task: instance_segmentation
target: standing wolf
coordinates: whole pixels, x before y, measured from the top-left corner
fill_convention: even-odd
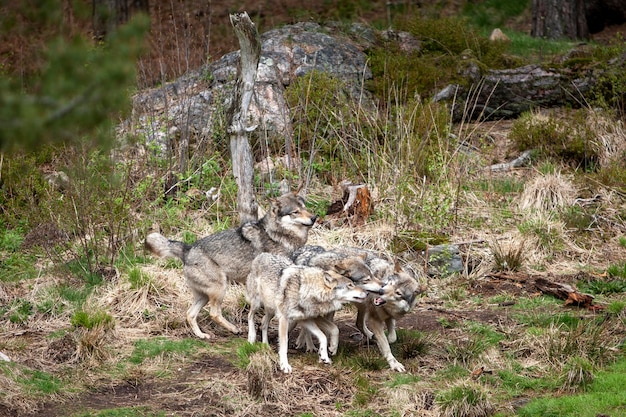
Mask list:
[[[288,193],[272,201],[271,209],[264,217],[257,221],[244,223],[239,227],[215,233],[199,240],[191,245],[178,241],[170,240],[158,233],[152,233],[147,236],[145,243],[148,250],[160,257],[170,257],[182,259],[184,265],[183,272],[194,298],[194,302],[187,312],[187,321],[198,338],[208,339],[213,336],[201,331],[197,323],[197,317],[202,308],[209,302],[211,319],[235,334],[240,334],[240,329],[225,319],[222,314],[221,306],[229,281],[244,283],[250,270],[251,263],[258,254],[268,252],[289,256],[294,250],[306,243],[309,229],[316,222],[316,216],[308,211],[302,198],[293,193]]]
[[[417,295],[424,291],[415,278],[407,272],[397,263],[392,263],[375,252],[359,248],[347,247],[341,247],[330,251],[322,252],[323,248],[319,249],[306,249],[317,247],[305,246],[293,252],[297,263],[318,263],[320,259],[325,259],[335,257],[349,258],[360,257],[372,274],[374,282],[382,283],[382,289],[377,293],[369,292],[366,301],[357,304],[358,311],[356,323],[358,328],[367,340],[375,339],[380,351],[387,361],[391,369],[400,372],[404,372],[405,368],[392,354],[390,344],[397,340],[395,320],[411,311],[418,301]],[[299,340],[307,346],[307,350],[312,350],[312,342],[309,335],[303,331]],[[389,335],[384,334],[385,325]]]
[[[297,323],[318,338],[320,362],[331,363],[328,353],[335,354],[337,350],[339,332],[337,326],[323,316],[340,308],[347,302],[362,302],[366,297],[366,291],[354,285],[352,281],[333,271],[326,271],[316,267],[293,265],[289,258],[264,252],[255,258],[246,285],[246,297],[250,307],[248,319],[249,323],[249,332],[248,341],[253,344],[256,339],[254,320],[255,313],[262,307],[266,310],[262,325],[263,341],[267,343],[267,327],[274,313],[278,318],[279,348],[280,369],[289,374],[292,370],[287,357],[289,330]],[[327,333],[330,334],[330,345],[328,345]]]

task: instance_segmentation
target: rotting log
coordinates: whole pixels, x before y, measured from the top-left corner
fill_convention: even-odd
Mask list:
[[[552,295],[557,298],[564,300],[566,305],[573,305],[585,308],[590,308],[592,305],[594,297],[589,294],[580,293],[577,289],[570,285],[551,281],[541,277],[537,277],[535,280],[535,286],[543,293]]]
[[[233,174],[238,186],[237,200],[240,220],[241,223],[258,219],[258,208],[254,191],[254,162],[248,134],[256,129],[256,125],[252,124],[249,119],[248,112],[253,96],[261,49],[261,44],[258,31],[246,12],[230,14],[230,20],[240,44],[240,64],[238,70],[238,76],[231,108],[229,112],[230,120],[229,128],[231,155]]]
[[[367,186],[363,184],[357,185],[353,185],[348,183],[343,186],[343,194],[341,199],[333,202],[327,210],[327,216],[331,219],[346,219],[351,226],[361,226],[365,224],[373,209],[373,205],[371,195]]]
[[[517,272],[519,273],[494,273],[487,276],[489,277],[499,279],[509,280],[525,284],[527,288],[534,288],[543,294],[548,294],[565,301],[565,305],[571,305],[592,310],[600,310],[604,307],[593,305],[594,298],[591,294],[582,293],[572,285],[552,281],[544,277],[531,275]]]

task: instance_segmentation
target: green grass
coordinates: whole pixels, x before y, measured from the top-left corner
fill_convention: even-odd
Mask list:
[[[181,355],[185,356],[194,353],[201,347],[207,345],[202,340],[189,338],[181,340],[170,340],[163,337],[157,337],[159,338],[137,340],[135,344],[134,350],[128,360],[132,363],[138,365],[142,364],[147,359],[154,358],[158,356],[162,356],[171,357],[175,355]]]
[[[39,275],[39,271],[34,265],[36,262],[36,256],[24,253],[17,252],[9,255],[5,258],[0,258],[0,281],[5,282],[18,282],[35,278]],[[0,257],[2,257],[1,252]]]
[[[557,378],[541,377],[533,377],[522,374],[524,370],[501,370],[503,371],[498,371],[496,377],[494,377],[494,385],[503,388],[513,397],[519,396],[527,392],[544,393],[547,391],[552,391],[559,388],[561,385]]]
[[[161,411],[156,412],[151,410],[149,407],[141,406],[135,407],[123,407],[119,408],[94,411],[82,412],[77,414],[73,414],[72,417],[163,417],[167,415],[165,412]]]
[[[511,44],[509,50],[510,53],[535,62],[539,62],[554,55],[560,55],[572,50],[575,46],[577,42],[569,41],[545,40],[540,38],[536,38],[522,32],[510,31],[505,29],[504,32],[511,40]]]
[[[610,265],[607,270],[607,273],[610,277],[615,278],[620,278],[625,281],[626,281],[626,262],[622,262],[624,263]],[[624,287],[626,291],[626,282],[624,286]],[[623,289],[622,292],[624,291]]]
[[[462,10],[462,14],[469,19],[470,23],[482,29],[490,31],[494,28],[504,26],[508,20],[520,15],[531,6],[529,0],[512,1],[508,0],[485,0],[480,2],[466,2]]]
[[[626,415],[626,369],[626,357],[622,359],[605,370],[597,373],[594,380],[583,393],[577,395],[548,398],[535,399],[518,411],[518,415],[524,417],[532,417],[536,416],[547,417],[565,417],[569,416],[584,417],[595,417],[599,415],[622,416]]]

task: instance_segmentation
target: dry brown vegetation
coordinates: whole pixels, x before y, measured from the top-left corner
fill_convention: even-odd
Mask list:
[[[31,259],[35,272],[31,278],[0,281],[0,349],[12,362],[0,362],[0,415],[15,416],[314,416],[461,416],[514,415],[518,408],[534,397],[580,392],[593,378],[593,373],[623,355],[626,321],[623,292],[596,293],[595,309],[584,309],[539,293],[531,277],[540,275],[554,281],[575,285],[611,281],[607,269],[624,261],[626,226],[626,192],[623,184],[604,181],[600,173],[583,173],[560,161],[544,160],[507,172],[493,172],[483,167],[516,157],[517,148],[509,136],[511,120],[449,127],[468,148],[477,150],[465,159],[461,152],[451,152],[430,184],[370,184],[375,213],[362,227],[331,227],[323,221],[312,230],[309,243],[330,246],[359,246],[395,255],[429,288],[414,311],[399,321],[399,339],[392,350],[407,369],[406,375],[391,372],[375,346],[356,339],[355,309],[350,306],[336,316],[341,332],[340,350],[331,367],[317,364],[317,355],[289,349],[293,375],[279,373],[275,351],[276,329],[271,332],[272,349],[246,346],[244,337],[231,335],[212,323],[206,310],[200,316],[200,326],[216,334],[212,341],[196,340],[185,323],[184,314],[191,300],[178,263],[152,259],[141,249],[141,238],[147,230],[138,230],[132,249],[119,255],[120,261],[90,284],[91,275],[51,265],[66,256],[39,252]],[[159,80],[173,78],[223,52],[235,49],[229,27],[215,23],[226,20],[229,5],[197,2],[152,2],[161,19],[153,27],[153,54],[140,63],[141,82],[148,86]],[[171,232],[168,237],[184,240],[207,235],[225,224],[229,203],[204,201],[201,193],[186,206],[136,213],[138,223],[153,215]],[[390,253],[401,233],[417,240],[428,235],[445,234],[447,241],[460,244],[465,270],[451,275],[426,276],[427,264],[420,249]],[[620,122],[588,112],[601,147],[600,166],[607,167],[624,155],[625,134]],[[256,3],[249,9],[268,27],[298,19],[297,6]],[[228,319],[245,329],[246,311],[242,287],[232,285],[224,302]],[[424,209],[434,219],[441,211],[443,196],[452,195],[450,214],[440,225],[417,224],[411,214]],[[331,202],[341,197],[341,190],[314,182],[307,192],[313,201]],[[317,14],[332,13],[320,2],[311,5]],[[546,115],[536,114],[539,124]]]

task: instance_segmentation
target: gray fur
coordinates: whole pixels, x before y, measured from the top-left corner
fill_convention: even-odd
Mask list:
[[[229,281],[242,283],[246,280],[252,262],[257,255],[263,252],[279,253],[288,256],[297,248],[306,244],[309,229],[316,222],[316,216],[305,209],[304,199],[292,193],[288,193],[274,200],[269,212],[257,222],[247,222],[239,227],[215,233],[199,240],[191,245],[168,239],[158,233],[151,233],[146,238],[146,247],[154,254],[161,257],[173,257],[181,259],[184,265],[183,272],[189,287],[194,297],[194,302],[187,312],[187,320],[196,336],[207,339],[212,338],[209,334],[202,332],[197,323],[197,316],[204,306],[209,302],[211,318],[217,323],[236,334],[240,333],[239,329],[222,316],[221,306]]]

